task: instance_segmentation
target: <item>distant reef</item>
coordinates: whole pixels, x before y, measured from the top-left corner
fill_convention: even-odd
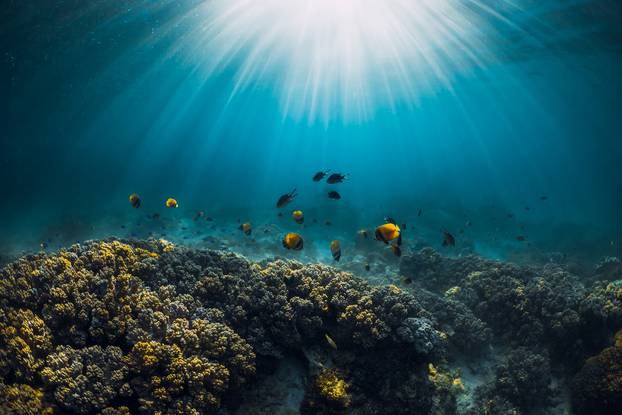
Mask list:
[[[29,255],[8,264],[0,272],[0,414],[224,414],[506,414],[561,413],[567,407],[577,414],[622,414],[622,282],[619,261],[607,259],[591,279],[580,279],[559,265],[529,268],[486,260],[479,257],[447,258],[428,248],[402,258],[400,273],[406,284],[375,286],[353,275],[328,266],[280,260],[251,262],[233,253],[185,248],[163,240],[127,241],[110,239],[77,244],[57,253]]]

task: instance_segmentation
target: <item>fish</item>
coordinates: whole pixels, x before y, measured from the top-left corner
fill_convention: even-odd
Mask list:
[[[129,201],[132,207],[135,208],[140,208],[141,204],[141,201],[139,197],[136,193],[132,193],[129,197]]]
[[[41,250],[42,249],[44,250],[48,248],[48,244],[49,243],[44,242],[40,243]]]
[[[530,211],[530,207],[529,206],[525,206],[525,208],[523,208],[527,211]]]
[[[375,231],[375,239],[384,242],[385,244],[389,244],[389,242],[397,239],[397,246],[401,245],[401,230],[397,225],[389,223],[385,224],[377,227]]]
[[[541,196],[540,195],[540,200],[541,200],[543,201],[548,199],[548,196],[543,196],[545,195]]]
[[[168,198],[165,203],[166,207],[171,208],[178,208],[179,206],[177,201],[173,198]]]
[[[276,204],[277,209],[278,208],[282,208],[289,204],[297,195],[295,187],[291,192],[281,195],[278,200]]]
[[[286,249],[301,250],[303,249],[303,240],[301,236],[299,234],[295,233],[287,233],[283,239],[282,243],[283,245]]]
[[[395,219],[391,218],[393,217],[388,216],[384,218],[384,221],[387,223],[394,224],[395,226],[396,222]]]
[[[514,217],[514,214],[510,213],[508,213],[507,215],[507,219],[508,218],[510,219]]]
[[[516,235],[516,240],[518,241],[522,241],[521,242],[526,240],[526,237],[523,235],[518,235],[517,237]]]
[[[454,247],[455,245],[455,239],[453,235],[446,231],[444,231],[443,234],[443,239],[442,246],[445,247],[449,246]]]
[[[368,263],[366,263],[365,266],[364,265],[366,271],[370,271],[370,264]]]
[[[328,193],[328,197],[331,199],[337,200],[341,199],[341,195],[337,192],[335,191],[331,191]]]
[[[412,279],[409,277],[405,277],[402,281],[403,283],[407,285],[412,283]]]
[[[159,213],[155,213],[152,215],[152,219],[154,220],[158,220],[160,218],[160,214]]]
[[[296,223],[301,224],[305,223],[304,222],[304,215],[302,211],[298,210],[297,210],[292,213],[292,217]]]
[[[390,247],[391,250],[395,256],[400,257],[402,253],[400,247],[396,244],[391,244]]]
[[[407,228],[407,224],[406,223],[402,223],[401,228],[403,230],[405,230]]]
[[[325,334],[325,338],[328,344],[335,350],[337,350],[337,346],[333,339],[327,334]]]
[[[242,230],[246,235],[251,235],[252,231],[252,229],[250,223],[246,222],[238,227],[238,229]]]
[[[282,217],[283,215],[282,211],[281,213],[280,211],[277,215],[278,217]]]
[[[422,210],[421,207],[418,211],[417,217],[418,216],[419,218],[422,214]]]
[[[213,221],[213,218],[209,216],[207,218],[206,216],[206,221],[210,221],[209,222]]]
[[[367,239],[369,235],[369,233],[367,229],[362,229],[358,231],[358,235],[359,235],[363,238]]]
[[[341,254],[341,249],[340,244],[338,240],[333,240],[330,244],[330,249],[334,260],[338,262],[340,260]]]
[[[347,177],[348,176],[338,173],[333,173],[335,174],[331,174],[327,179],[327,183],[331,184],[342,183]]]
[[[328,173],[331,170],[327,170],[325,171],[320,171],[315,174],[312,179],[314,182],[318,182],[322,180]]]
[[[332,224],[332,222],[328,220],[326,220],[325,223],[326,226],[331,226]]]
[[[465,224],[465,226],[469,227],[472,226],[472,222],[471,220],[467,220]]]
[[[202,211],[200,211],[194,216],[193,220],[196,221],[202,217],[204,216],[204,212]]]

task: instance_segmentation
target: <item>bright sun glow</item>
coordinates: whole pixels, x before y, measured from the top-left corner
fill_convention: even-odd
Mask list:
[[[207,77],[219,71],[234,69],[235,86],[231,94],[232,100],[239,93],[252,89],[268,87],[278,95],[284,116],[327,121],[334,119],[359,120],[370,118],[379,107],[391,109],[397,105],[416,105],[418,98],[441,85],[451,89],[450,73],[479,64],[484,47],[477,41],[477,21],[467,4],[454,0],[214,0],[205,2],[188,17],[197,29],[189,35],[194,38],[190,55],[196,59]]]

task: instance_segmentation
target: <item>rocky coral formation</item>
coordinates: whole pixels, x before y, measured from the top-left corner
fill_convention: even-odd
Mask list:
[[[12,262],[0,272],[0,388],[13,399],[2,401],[2,410],[14,413],[161,413],[180,414],[209,413],[237,406],[245,388],[251,387],[259,369],[272,366],[285,355],[304,356],[309,347],[317,349],[335,367],[309,385],[335,407],[353,407],[360,413],[373,413],[388,402],[400,413],[430,410],[429,382],[425,375],[425,361],[442,357],[445,342],[432,317],[412,295],[394,286],[374,287],[349,274],[324,266],[278,261],[253,264],[234,254],[174,247],[165,241],[131,242],[109,240],[77,245],[53,255],[37,254]],[[388,370],[397,375],[378,380],[377,373]],[[327,374],[343,373],[346,378],[331,378]],[[390,356],[388,362],[377,360],[378,355]]]

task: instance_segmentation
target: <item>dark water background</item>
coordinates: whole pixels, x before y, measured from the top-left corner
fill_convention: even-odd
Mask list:
[[[494,257],[536,257],[542,252],[558,251],[592,260],[604,255],[622,255],[622,133],[622,3],[615,1],[518,1],[518,7],[504,7],[502,2],[465,2],[463,7],[487,22],[480,34],[487,56],[476,67],[447,69],[450,87],[441,84],[419,96],[416,104],[396,100],[393,106],[378,105],[371,116],[352,121],[340,116],[342,109],[333,106],[330,118],[286,115],[270,82],[260,82],[233,95],[246,50],[242,50],[206,77],[188,56],[195,58],[202,45],[193,45],[194,54],[187,53],[191,31],[200,19],[191,14],[203,1],[6,1],[0,9],[0,184],[0,248],[5,254],[38,249],[43,240],[56,247],[88,238],[112,235],[146,237],[144,215],[159,212],[171,223],[166,236],[175,238],[175,221],[188,221],[199,209],[214,217],[219,229],[234,234],[238,218],[260,224],[278,221],[279,231],[294,229],[292,223],[276,217],[275,202],[279,195],[297,187],[300,197],[284,211],[300,208],[319,225],[306,228],[312,241],[353,236],[357,229],[378,225],[386,214],[415,227],[410,234],[438,247],[443,229],[457,235],[457,253],[465,246]],[[330,186],[310,182],[315,171],[328,168],[350,174],[347,182],[336,187],[343,197],[339,202],[326,198]],[[132,191],[140,194],[144,206],[135,212],[126,200]],[[180,209],[166,211],[163,201],[171,195],[179,199]],[[528,244],[515,240],[518,235],[526,235]],[[210,227],[202,227],[199,236],[211,233]],[[369,89],[379,87],[370,76]],[[482,14],[482,5],[494,10]],[[320,226],[326,219],[334,225]]]

